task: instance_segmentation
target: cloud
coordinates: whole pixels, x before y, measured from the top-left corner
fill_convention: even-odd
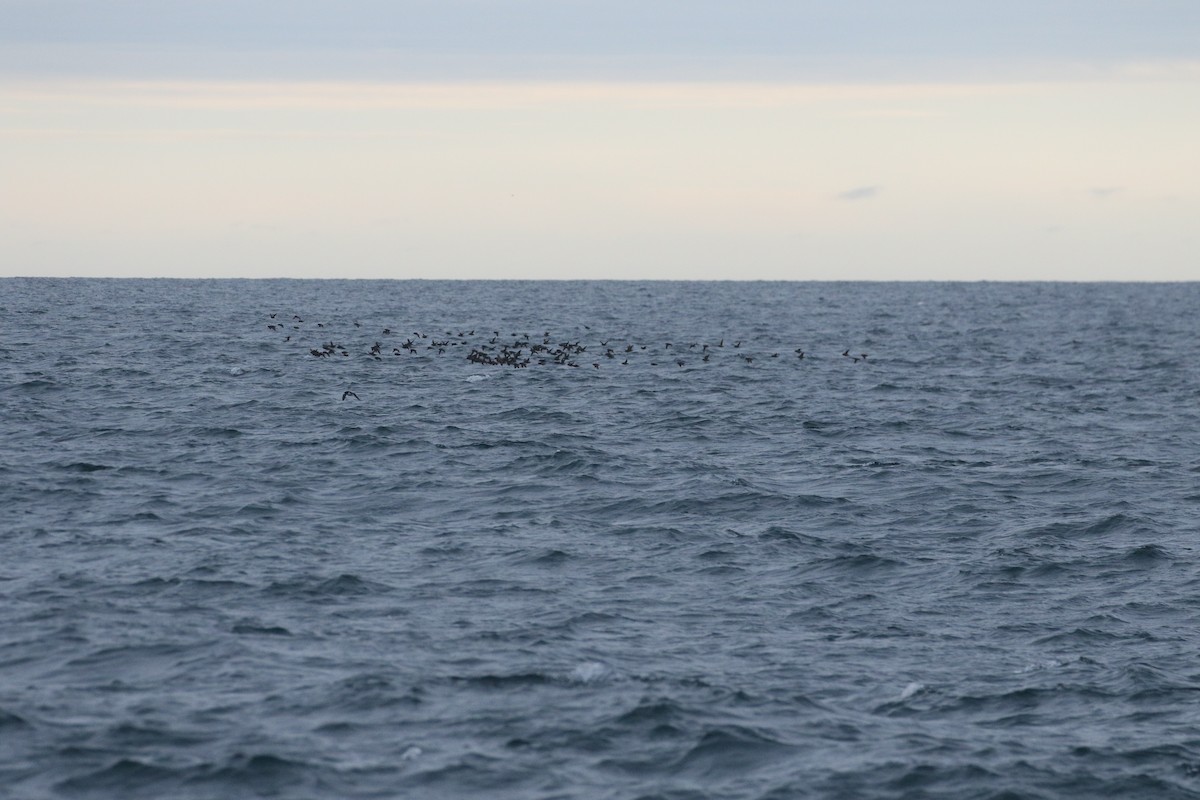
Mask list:
[[[607,80],[640,78],[802,80],[934,80],[975,75],[1001,79],[1119,68],[1159,76],[1195,75],[1200,6],[1195,0],[1013,0],[988,5],[951,0],[845,0],[837,4],[821,0],[657,0],[336,0],[15,0],[0,0],[0,74],[136,77],[251,77],[277,79],[364,78],[394,80],[561,78]]]
[[[872,185],[853,188],[838,194],[838,198],[845,201],[857,201],[875,198],[879,193],[882,187]]]
[[[11,80],[0,84],[0,109],[13,114],[64,107],[87,109],[173,109],[200,112],[229,111],[364,111],[457,109],[492,110],[572,107],[594,109],[779,109],[822,108],[834,103],[850,107],[864,103],[933,103],[963,98],[998,97],[1020,94],[1024,87],[1014,84],[812,84],[773,82],[525,81],[387,82],[379,81],[119,80],[62,78],[51,80]]]
[[[1087,190],[1089,194],[1098,199],[1103,199],[1123,191],[1125,187],[1119,186],[1099,186],[1097,187],[1092,187]]]

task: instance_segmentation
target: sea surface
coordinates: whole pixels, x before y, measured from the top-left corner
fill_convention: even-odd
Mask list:
[[[734,800],[801,798],[1200,798],[1200,284],[906,283],[713,283],[0,279],[0,798],[438,798]]]

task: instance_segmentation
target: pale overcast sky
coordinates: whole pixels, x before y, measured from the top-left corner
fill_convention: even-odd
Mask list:
[[[1195,0],[809,1],[613,0],[0,0],[0,275],[784,279],[1197,279],[1200,247],[1200,3]]]

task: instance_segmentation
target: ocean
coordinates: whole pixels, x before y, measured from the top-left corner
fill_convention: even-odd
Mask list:
[[[824,798],[1200,798],[1200,284],[542,282],[12,279],[0,284],[0,798],[634,798],[662,800]]]

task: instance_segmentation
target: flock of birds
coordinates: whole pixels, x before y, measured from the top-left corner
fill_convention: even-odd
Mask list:
[[[338,342],[330,335],[336,326],[320,323],[308,324],[297,314],[289,320],[278,320],[279,312],[268,315],[267,330],[284,335],[283,342],[291,342],[297,331],[310,334],[319,329],[327,340],[314,347],[307,347],[312,358],[348,358],[356,354],[378,361],[424,355],[462,355],[469,362],[480,365],[525,368],[536,366],[589,367],[598,371],[605,364],[624,366],[641,361],[653,366],[672,364],[680,368],[699,363],[704,364],[722,356],[752,364],[758,359],[777,359],[785,356],[779,351],[765,351],[760,348],[743,347],[745,341],[720,339],[715,343],[693,341],[679,342],[644,343],[595,337],[595,342],[584,343],[583,338],[592,337],[590,326],[584,325],[585,337],[564,339],[545,331],[538,335],[512,332],[505,338],[498,329],[477,334],[476,329],[448,331],[441,337],[417,331],[407,335],[384,326],[370,346],[363,350],[361,345],[351,347]],[[852,353],[848,347],[840,356],[853,364],[868,363],[868,353]],[[802,347],[796,347],[785,357],[798,360],[811,358]],[[347,390],[341,399],[359,396]],[[352,328],[362,330],[362,323],[355,320]]]

